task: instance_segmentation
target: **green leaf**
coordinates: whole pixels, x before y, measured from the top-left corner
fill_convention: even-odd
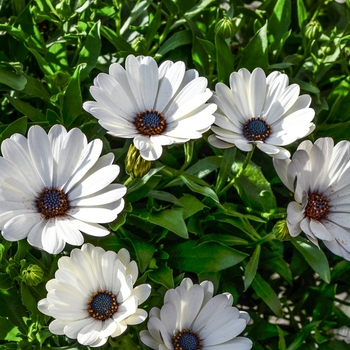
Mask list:
[[[6,97],[15,108],[21,113],[25,115],[29,119],[34,122],[37,122],[46,121],[46,116],[38,109],[25,102],[24,102],[9,95],[5,95]]]
[[[0,289],[5,290],[7,290],[11,288],[12,286],[12,280],[9,274],[5,273],[0,273]]]
[[[154,245],[129,232],[127,234],[127,239],[130,241],[134,248],[139,266],[140,271],[143,272],[146,270],[151,260],[156,249]]]
[[[28,286],[23,282],[22,282],[20,287],[21,293],[22,302],[25,307],[29,310],[32,316],[41,314],[37,306],[37,301],[30,291]]]
[[[41,70],[46,76],[50,76],[54,74],[54,70],[53,69],[46,59],[38,52],[34,49],[26,45],[27,49],[34,55],[38,63]]]
[[[11,288],[7,290],[0,290],[0,306],[1,304],[0,312],[0,316],[6,317],[13,325],[18,327],[19,331],[24,334],[27,334],[27,327],[23,320],[23,318],[28,316],[19,296],[17,292],[14,288]]]
[[[101,35],[104,36],[117,50],[118,51],[122,51],[126,53],[126,55],[129,53],[134,53],[134,51],[131,47],[131,45],[113,30],[103,25],[100,27]]]
[[[150,46],[153,41],[156,34],[161,24],[162,3],[159,3],[158,7],[157,5],[157,10],[153,18],[148,27],[145,37],[149,46]]]
[[[291,0],[278,0],[271,15],[269,19],[268,30],[269,35],[268,38],[271,45],[271,49],[275,56],[280,52],[282,47],[285,40],[281,40],[286,37],[285,36],[289,29],[291,21]]]
[[[304,27],[307,20],[307,12],[304,4],[304,0],[297,0],[297,6],[298,20],[298,24],[300,29],[303,30]]]
[[[153,190],[149,192],[148,196],[156,199],[172,203],[177,205],[178,206],[182,207],[182,203],[179,201],[180,200],[170,193],[165,191],[159,191]]]
[[[27,82],[27,80],[23,74],[17,74],[11,70],[0,68],[0,83],[4,84],[10,87],[15,90],[23,90]]]
[[[201,44],[207,53],[209,55],[214,59],[216,59],[216,50],[215,46],[211,41],[207,40],[197,37],[198,42]]]
[[[236,265],[246,258],[247,254],[221,244],[212,242],[207,242],[199,244],[197,240],[188,240],[186,242],[170,246],[167,250],[170,256],[169,261],[171,262],[171,266],[175,267],[181,271],[186,271],[199,273],[220,271]]]
[[[80,52],[78,61],[78,65],[82,64],[86,64],[84,68],[80,71],[80,81],[83,81],[87,77],[88,77],[92,69],[95,68],[101,50],[100,25],[100,21],[97,21],[92,27],[87,36],[85,44]]]
[[[196,197],[189,194],[185,194],[180,198],[179,199],[180,202],[183,206],[183,218],[184,220],[202,210],[205,208],[209,208],[205,205],[198,199]]]
[[[234,185],[245,204],[249,207],[261,212],[269,212],[276,209],[276,202],[274,194],[269,183],[264,176],[260,168],[251,161],[246,168],[243,173],[236,181]],[[243,164],[243,160],[240,162],[236,161],[232,166],[233,173],[236,173]]]
[[[147,221],[151,223],[165,228],[179,236],[183,238],[188,238],[188,234],[186,225],[182,216],[182,208],[175,208],[169,209],[159,212],[153,213],[143,211],[141,212],[134,210],[130,215],[139,217],[141,219]]]
[[[173,274],[173,270],[166,266],[163,266],[155,270],[149,271],[148,274],[149,278],[155,282],[163,286],[168,289],[174,288],[174,283]]]
[[[27,82],[24,88],[21,92],[27,94],[31,96],[38,97],[48,102],[50,101],[50,96],[47,90],[44,86],[40,81],[40,80],[24,74],[25,79],[26,78]]]
[[[255,277],[257,270],[259,262],[261,247],[260,245],[257,245],[251,258],[247,264],[245,270],[244,287],[244,291],[246,291],[252,282]]]
[[[232,168],[232,164],[234,164],[236,156],[237,148],[235,147],[231,147],[233,148],[226,149],[223,154],[220,165],[220,170],[217,177],[216,190],[217,193],[227,184],[228,178]]]
[[[294,340],[291,345],[286,349],[288,350],[297,350],[303,344],[305,339],[311,331],[315,330],[315,328],[317,328],[322,321],[315,321],[317,322],[312,322],[308,324],[303,325],[303,327],[298,334],[294,336]]]
[[[219,200],[216,194],[211,188],[199,185],[193,181],[189,179],[187,175],[185,174],[181,175],[180,176],[180,177],[182,180],[193,192],[201,194],[212,199],[216,202],[219,202]]]
[[[254,279],[251,284],[254,290],[257,294],[269,307],[276,315],[276,316],[281,317],[283,316],[282,306],[280,301],[277,295],[268,283],[258,274],[256,274]]]
[[[82,112],[82,96],[80,86],[80,72],[85,68],[86,64],[78,65],[69,83],[64,95],[63,101],[62,112],[63,124],[68,128],[73,122]]]
[[[330,282],[330,270],[328,261],[326,256],[323,251],[307,240],[299,236],[291,239],[291,241],[295,248],[301,253],[304,258],[314,271],[318,273],[323,280],[328,283]]]
[[[161,45],[158,51],[155,56],[155,59],[160,58],[170,51],[184,45],[191,44],[192,42],[192,34],[191,30],[184,30],[175,33]]]
[[[25,135],[27,130],[27,118],[25,117],[21,117],[13,122],[7,126],[5,130],[0,134],[0,141],[10,137],[11,136],[16,133],[21,133],[19,134]]]
[[[49,47],[45,57],[47,61],[49,61],[54,69],[58,71],[63,69],[68,71],[69,69],[69,64],[67,56],[67,52],[66,43],[58,41],[59,42],[55,42]]]
[[[268,51],[267,28],[267,21],[266,24],[261,28],[259,30],[250,41],[243,50],[243,53],[238,66],[236,69],[245,68],[251,71],[256,67],[260,67],[265,71],[268,67]]]
[[[23,339],[17,336],[20,334],[18,327],[14,326],[6,317],[0,317],[0,340],[10,341],[17,342]]]
[[[234,71],[234,56],[231,51],[228,45],[221,35],[217,34],[215,36],[216,58],[217,65],[218,81],[223,83],[228,84],[230,74]]]

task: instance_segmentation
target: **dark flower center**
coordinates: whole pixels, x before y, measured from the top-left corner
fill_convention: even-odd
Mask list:
[[[202,348],[202,342],[197,333],[186,329],[181,331],[175,336],[173,340],[174,350],[201,350]]]
[[[248,120],[244,125],[244,126],[243,130],[245,138],[249,141],[265,141],[266,138],[271,134],[272,130],[271,126],[265,122],[266,121],[262,118],[258,117],[257,118],[253,117]]]
[[[161,134],[165,129],[166,125],[166,121],[162,113],[157,112],[159,111],[153,110],[146,110],[145,112],[139,113],[137,117],[134,122],[134,124],[140,133],[140,134],[148,136]]]
[[[52,217],[62,216],[66,215],[70,207],[67,195],[63,191],[58,188],[50,188],[48,189],[44,189],[36,199],[36,204],[39,212],[47,219],[54,218]]]
[[[90,316],[98,320],[104,321],[105,320],[112,317],[114,313],[118,311],[118,305],[116,297],[112,292],[106,291],[101,290],[93,294],[88,303],[88,312]]]
[[[305,208],[304,215],[310,219],[318,220],[318,221],[323,219],[327,216],[329,209],[329,207],[327,199],[323,196],[316,193],[309,193],[308,197],[308,201],[306,206]]]

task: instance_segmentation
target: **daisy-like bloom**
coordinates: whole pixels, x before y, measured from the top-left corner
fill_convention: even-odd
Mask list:
[[[158,350],[247,350],[252,348],[252,341],[246,337],[237,337],[245,328],[250,319],[248,314],[232,306],[233,298],[231,294],[227,293],[220,294],[213,297],[214,287],[210,281],[205,281],[200,284],[193,284],[190,279],[185,278],[177,288],[168,290],[165,295],[164,300],[164,304],[161,309],[155,307],[151,309],[149,316],[148,329],[140,332],[141,341],[149,347]]]
[[[102,149],[102,140],[96,139],[88,143],[86,137],[80,130],[75,128],[68,132],[62,125],[54,125],[47,134],[41,126],[33,126],[28,130],[28,139],[18,133],[3,141],[1,148],[3,157],[0,157],[0,228],[5,239],[11,241],[17,241],[27,237],[29,244],[53,254],[60,253],[64,248],[66,243],[73,245],[81,245],[84,241],[81,231],[92,236],[106,236],[110,231],[97,223],[107,223],[113,221],[125,206],[122,198],[126,192],[126,188],[119,184],[111,184],[119,173],[119,166],[112,164],[114,157],[111,153],[100,157]]]
[[[211,126],[214,134],[209,136],[209,143],[218,148],[229,148],[235,146],[243,151],[251,151],[254,144],[262,151],[275,158],[285,159],[289,157],[290,153],[282,147],[291,143],[307,135],[313,131],[316,126],[311,122],[315,113],[309,106],[312,98],[308,95],[299,96],[300,88],[297,84],[289,84],[288,76],[276,71],[266,76],[262,68],[257,68],[251,73],[246,69],[242,68],[237,72],[233,72],[230,76],[230,88],[222,83],[216,84],[216,92],[211,99],[218,105],[218,110],[215,114],[215,125]]]
[[[61,257],[58,262],[58,269],[55,274],[55,279],[50,280],[46,285],[48,293],[46,298],[38,301],[38,307],[41,312],[56,319],[49,324],[49,329],[53,334],[64,335],[73,339],[77,339],[80,344],[93,347],[101,346],[106,343],[109,336],[116,337],[120,335],[126,330],[128,325],[134,325],[139,324],[145,320],[148,312],[137,307],[149,297],[151,290],[151,286],[147,284],[142,284],[136,287],[134,285],[138,276],[138,269],[135,261],[130,261],[129,252],[123,248],[117,254],[113,251],[106,251],[100,247],[95,247],[89,243],[83,245],[81,249],[74,248],[69,257]]]
[[[330,330],[335,335],[334,338],[338,340],[344,341],[345,343],[350,344],[350,328],[346,326],[342,326],[342,327]],[[342,303],[339,303],[339,308],[346,316],[350,318],[350,308],[349,306]],[[349,303],[350,301],[350,296],[345,293],[346,297],[344,298],[345,302]]]
[[[335,145],[332,138],[319,138],[314,144],[310,141],[303,141],[291,159],[282,160],[278,159],[273,159],[274,166],[278,175],[287,188],[294,193],[294,201],[287,206],[287,225],[291,236],[296,237],[303,231],[312,243],[318,246],[318,239],[322,240],[326,246],[334,253],[350,261],[350,142],[342,141]]]
[[[201,138],[202,134],[209,129],[215,119],[213,115],[216,109],[216,104],[206,104],[212,93],[207,87],[207,79],[203,77],[198,77],[198,72],[192,69],[186,71],[184,62],[165,61],[158,67],[156,61],[151,57],[129,55],[125,62],[125,69],[119,64],[112,64],[109,69],[109,74],[100,73],[94,80],[94,85],[90,89],[90,93],[96,101],[88,101],[83,104],[83,108],[97,118],[101,126],[106,129],[108,133],[116,137],[127,138],[133,138],[134,144],[144,159],[150,161],[158,159],[162,153],[162,146],[186,142],[192,139]]]

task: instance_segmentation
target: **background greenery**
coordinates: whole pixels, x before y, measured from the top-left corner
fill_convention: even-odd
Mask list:
[[[116,222],[109,224],[112,234],[102,239],[85,236],[85,241],[116,251],[123,247],[127,248],[140,268],[140,282],[152,284],[152,296],[143,306],[148,310],[154,306],[162,306],[164,291],[177,285],[185,275],[197,282],[208,279],[214,283],[217,294],[226,291],[233,294],[238,307],[249,312],[253,322],[247,327],[248,337],[254,341],[253,349],[304,350],[348,349],[350,345],[334,340],[331,330],[346,325],[350,327],[350,320],[335,305],[335,301],[341,301],[339,294],[350,291],[350,263],[324,249],[320,250],[305,239],[303,234],[294,239],[288,239],[283,222],[287,205],[293,197],[276,176],[270,157],[256,151],[246,169],[231,187],[227,186],[241,168],[246,155],[234,148],[223,151],[211,147],[206,140],[209,132],[199,141],[164,149],[163,155],[143,178],[131,179],[125,171],[124,160],[131,141],[109,137],[93,117],[82,110],[82,102],[91,99],[89,88],[98,72],[107,72],[111,62],[123,63],[126,55],[151,55],[160,63],[165,60],[181,60],[207,78],[211,89],[218,82],[228,83],[230,73],[244,67],[250,70],[260,66],[268,73],[276,69],[288,74],[291,83],[299,83],[302,92],[312,95],[316,129],[309,139],[328,136],[338,141],[350,138],[348,129],[350,121],[349,74],[350,2],[339,4],[331,0],[269,0],[251,3],[241,0],[222,1],[170,0],[161,1],[81,0],[9,0],[0,2],[0,142],[16,132],[25,135],[30,125],[39,124],[47,130],[57,122],[68,128],[79,127],[90,139],[101,138],[104,143],[104,153],[113,152],[122,171],[117,181],[129,183],[125,209]],[[85,349],[74,341],[48,332],[49,318],[39,313],[36,306],[39,300],[46,296],[45,283],[54,276],[59,256],[52,256],[29,246],[26,240],[13,244],[0,238],[0,349]],[[125,334],[105,345],[102,349],[147,349],[138,339],[138,332],[146,327],[146,323],[128,329]],[[27,278],[33,270],[33,265],[40,267],[43,273],[37,281]],[[298,146],[296,142],[288,148],[292,152]],[[68,254],[73,247],[67,246],[64,254]]]

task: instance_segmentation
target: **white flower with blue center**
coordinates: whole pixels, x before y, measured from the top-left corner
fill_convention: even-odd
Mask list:
[[[31,245],[44,250],[52,254],[59,254],[64,248],[66,243],[77,246],[84,244],[82,232],[94,236],[100,237],[109,234],[109,230],[98,223],[108,223],[115,220],[124,207],[123,197],[126,192],[126,187],[120,184],[112,183],[118,175],[120,170],[118,165],[113,165],[114,156],[110,153],[100,157],[103,145],[101,140],[96,139],[88,143],[85,135],[78,129],[74,128],[68,132],[62,125],[54,125],[47,134],[41,126],[33,126],[28,130],[28,139],[19,134],[14,134],[8,139],[4,140],[1,146],[2,156],[0,160],[0,227],[4,238],[9,241],[16,241],[26,238]]]
[[[94,85],[90,89],[90,93],[96,101],[88,101],[83,104],[84,109],[98,119],[99,123],[112,136],[123,138],[132,138],[135,146],[146,161],[154,161],[162,156],[162,146],[167,146],[178,143],[183,143],[193,139],[199,139],[210,127],[214,121],[215,104],[207,104],[206,101],[211,97],[212,93],[207,87],[207,79],[203,77],[198,77],[198,72],[192,69],[186,71],[184,62],[165,61],[158,67],[156,61],[151,57],[129,55],[125,62],[125,69],[119,64],[112,64],[109,69],[109,74],[100,73],[94,80]]]
[[[350,141],[342,141],[335,145],[332,138],[319,138],[314,144],[310,141],[303,141],[298,147],[291,159],[273,159],[274,166],[278,175],[286,187],[294,193],[294,201],[290,202],[287,208],[287,225],[291,236],[296,237],[303,231],[311,242],[318,246],[318,240],[322,240],[326,247],[336,254],[350,261]]]
[[[117,253],[113,251],[106,251],[100,247],[96,247],[91,244],[84,244],[81,249],[76,248],[72,250],[70,257],[61,257],[58,261],[58,269],[55,274],[55,278],[49,281],[45,286],[48,292],[47,297],[39,301],[38,307],[41,312],[56,319],[49,324],[49,329],[53,334],[64,335],[72,339],[77,339],[80,344],[93,347],[101,346],[106,343],[109,337],[117,337],[127,330],[128,325],[138,325],[147,318],[147,312],[137,307],[149,297],[151,290],[151,285],[143,284],[133,287],[138,277],[138,269],[135,261],[130,261],[130,253],[124,248]]]
[[[262,68],[256,68],[251,74],[247,69],[243,68],[237,72],[233,72],[230,76],[230,88],[222,83],[216,84],[216,91],[211,100],[218,105],[218,110],[215,114],[215,122],[211,129],[215,133],[209,136],[209,142],[216,148],[229,148],[235,146],[241,150],[247,152],[252,150],[254,144],[262,151],[274,158],[284,159],[289,157],[291,153],[282,147],[310,134],[316,126],[311,122],[315,114],[314,110],[310,108],[311,98],[308,94],[299,96],[300,88],[297,84],[289,84],[288,76],[276,71],[266,76]]]
[[[250,319],[248,314],[232,306],[233,298],[230,293],[225,293],[217,295],[213,297],[214,289],[213,284],[209,281],[204,281],[198,285],[193,283],[189,278],[185,278],[177,288],[168,290],[164,297],[164,304],[161,309],[155,307],[151,309],[147,326],[148,330],[140,331],[140,337],[142,342],[152,349],[159,350],[249,350],[252,346],[252,341],[245,337],[238,336],[245,328]]]

